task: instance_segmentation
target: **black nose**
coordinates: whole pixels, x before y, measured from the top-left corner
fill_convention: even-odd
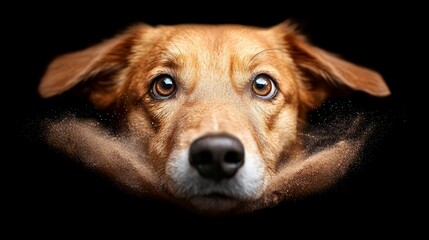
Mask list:
[[[244,164],[244,148],[239,139],[227,134],[220,134],[216,135],[207,135],[197,139],[190,145],[190,164],[197,169],[200,175],[205,178],[217,181],[224,179],[233,177],[241,166]]]

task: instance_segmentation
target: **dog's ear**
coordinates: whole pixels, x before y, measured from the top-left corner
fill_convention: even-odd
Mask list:
[[[42,79],[38,89],[41,96],[45,98],[52,97],[63,93],[73,88],[80,92],[78,94],[86,93],[96,106],[101,108],[106,107],[113,103],[120,92],[123,81],[120,77],[122,71],[128,66],[130,54],[132,50],[133,43],[142,26],[140,25],[131,28],[119,35],[96,45],[80,51],[66,54],[57,58],[51,63]]]
[[[274,27],[283,33],[286,43],[287,49],[293,59],[301,74],[303,84],[307,90],[314,92],[318,92],[319,99],[313,99],[314,105],[320,104],[321,100],[333,94],[341,92],[345,92],[345,89],[362,91],[375,96],[386,96],[390,94],[389,89],[380,74],[376,72],[349,62],[331,53],[317,47],[308,42],[307,39],[296,31],[294,26],[288,22],[286,22]]]

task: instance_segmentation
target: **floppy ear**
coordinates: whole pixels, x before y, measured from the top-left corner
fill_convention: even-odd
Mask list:
[[[345,90],[355,90],[362,91],[375,96],[386,96],[390,94],[389,89],[380,74],[371,70],[354,64],[342,59],[335,55],[310,44],[305,37],[296,32],[291,24],[287,22],[276,26],[278,28],[283,28],[283,34],[284,34],[288,50],[300,72],[306,90],[313,91],[320,91],[316,94],[316,98],[311,105],[317,105],[327,97],[333,94],[336,94]]]
[[[77,86],[78,84],[85,83],[80,91],[86,92],[97,107],[105,107],[111,104],[120,89],[121,81],[119,73],[128,66],[128,60],[135,37],[138,30],[136,26],[121,34],[111,39],[105,41],[99,44],[77,52],[67,54],[59,57],[51,63],[41,81],[39,88],[39,92],[42,97],[46,98],[61,94]]]

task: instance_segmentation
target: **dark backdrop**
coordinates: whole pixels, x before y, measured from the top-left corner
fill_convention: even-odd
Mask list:
[[[247,9],[210,2],[185,6],[186,11],[179,10],[180,4],[157,3],[153,6],[118,4],[89,9],[86,5],[67,3],[60,6],[22,6],[10,10],[14,15],[6,24],[5,51],[10,53],[5,71],[10,74],[5,81],[13,86],[4,89],[5,102],[8,120],[12,114],[12,128],[7,125],[6,133],[12,130],[11,146],[6,145],[12,154],[7,158],[12,167],[3,169],[7,177],[7,210],[12,213],[7,217],[13,225],[32,232],[48,232],[52,229],[59,229],[64,233],[79,232],[83,229],[94,229],[98,232],[110,232],[118,229],[143,235],[159,226],[166,230],[156,232],[161,235],[168,234],[172,226],[183,233],[195,236],[222,236],[227,230],[242,234],[255,230],[286,235],[296,231],[297,227],[307,229],[299,233],[335,233],[339,228],[348,230],[353,234],[370,230],[389,232],[401,230],[409,220],[415,194],[410,191],[410,170],[408,155],[408,146],[412,141],[408,135],[408,90],[412,81],[406,64],[410,57],[410,30],[420,22],[417,11],[411,16],[403,17],[410,9],[405,6],[393,5],[377,8],[371,4],[342,6],[338,5],[329,7],[309,4],[281,6],[264,1],[256,4],[246,3]],[[300,24],[302,30],[316,45],[336,53],[351,61],[379,71],[384,77],[392,92],[392,96],[385,99],[361,98],[363,107],[378,111],[383,117],[383,126],[375,145],[370,148],[363,165],[332,190],[302,200],[290,202],[249,215],[216,218],[199,216],[156,201],[138,199],[123,192],[101,177],[88,171],[73,161],[51,150],[41,141],[37,126],[49,107],[50,102],[39,98],[36,89],[46,67],[52,59],[60,54],[84,48],[112,36],[131,24],[138,22],[153,24],[198,23],[232,23],[270,26],[281,22],[286,19],[293,19]],[[205,231],[204,235],[197,234],[198,230]],[[400,47],[406,45],[408,50]]]

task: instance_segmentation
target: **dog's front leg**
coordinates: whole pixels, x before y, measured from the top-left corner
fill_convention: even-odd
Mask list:
[[[276,205],[286,199],[296,199],[314,193],[321,191],[331,186],[338,181],[341,177],[345,175],[347,171],[352,165],[358,154],[362,146],[359,142],[352,140],[341,140],[335,144],[320,151],[310,155],[298,161],[293,161],[293,163],[285,166],[278,173],[273,176],[267,185],[264,195],[251,207],[258,208],[272,206]]]
[[[96,121],[84,120],[79,120],[75,118],[66,118],[60,121],[47,124],[46,133],[47,139],[50,145],[72,157],[81,161],[88,167],[102,173],[114,182],[117,182],[131,190],[143,195],[160,197],[162,191],[159,183],[146,163],[144,153],[139,152],[131,138],[119,137],[115,137],[107,133]]]

